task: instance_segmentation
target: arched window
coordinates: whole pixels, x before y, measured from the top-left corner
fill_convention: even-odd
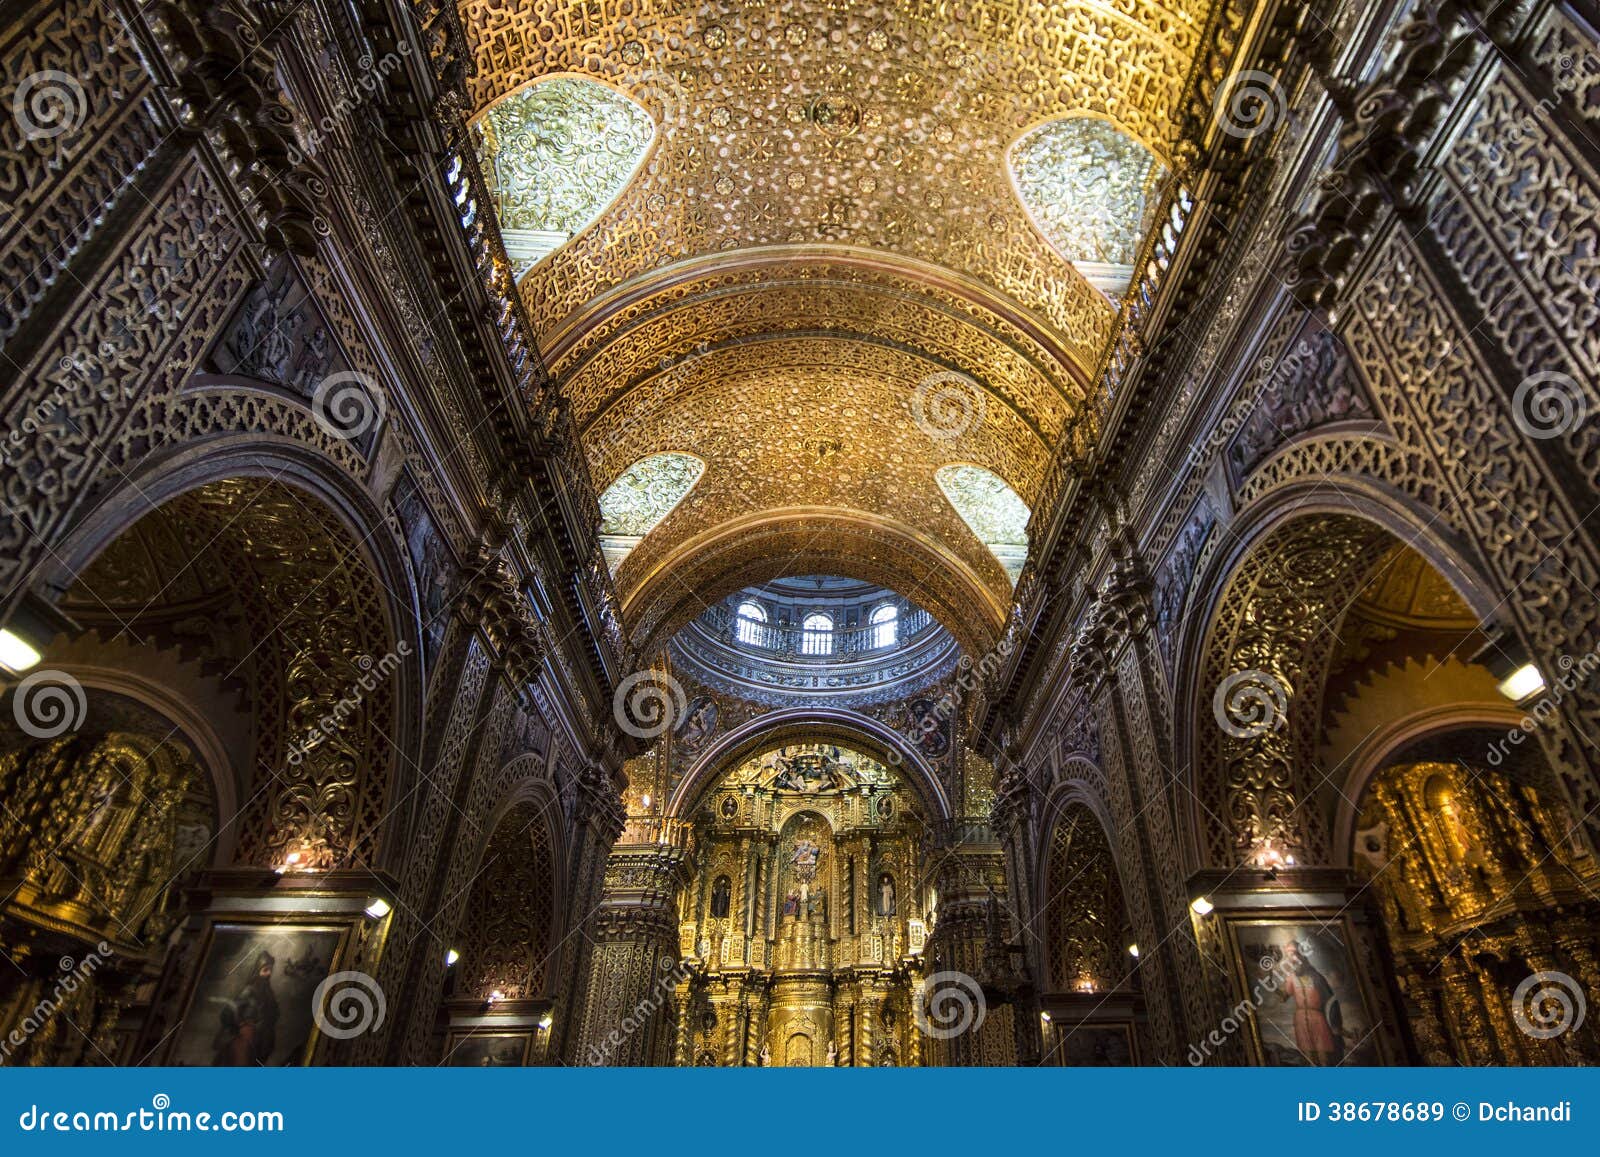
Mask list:
[[[605,85],[580,77],[557,77],[540,81],[491,105],[472,125],[482,169],[497,211],[503,242],[517,278],[595,221],[624,190],[644,160],[656,132],[651,115],[636,102]]]
[[[600,534],[602,551],[613,575],[629,552],[686,497],[698,482],[705,470],[705,463],[694,456],[677,452],[663,452],[650,455],[635,462],[609,485],[598,500],[602,519]]]
[[[1028,546],[1026,528],[1030,518],[1030,510],[1020,497],[999,476],[984,468],[968,465],[949,465],[936,470],[935,478],[950,504],[1003,566],[1014,585],[1026,560]]]
[[[1142,242],[1154,222],[1151,217],[1168,172],[1148,148],[1110,124],[1089,116],[1059,118],[1038,126],[1016,142],[1008,155],[1016,192],[1041,235],[1094,286],[1114,298],[1122,296],[1130,282]]]
[[[871,613],[870,620],[872,627],[871,643],[874,648],[892,647],[896,642],[898,617],[898,609],[893,603],[887,603],[878,607]]]
[[[736,612],[735,636],[738,642],[753,645],[760,645],[762,629],[767,621],[767,613],[760,604],[750,601],[739,603]]]
[[[802,625],[802,653],[809,655],[822,655],[831,654],[833,650],[833,620],[829,615],[821,613],[812,613],[804,618]]]

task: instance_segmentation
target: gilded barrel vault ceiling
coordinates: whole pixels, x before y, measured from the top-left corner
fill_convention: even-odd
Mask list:
[[[1206,0],[1115,0],[1061,4],[731,0],[718,4],[612,0],[467,0],[460,9],[477,65],[468,90],[479,114],[566,76],[598,81],[636,102],[655,122],[655,135],[634,177],[591,226],[538,262],[519,283],[548,364],[568,399],[601,490],[644,456],[664,451],[692,452],[707,464],[696,489],[633,550],[616,574],[630,626],[676,613],[642,605],[640,592],[716,530],[765,510],[830,510],[853,524],[876,519],[919,527],[926,555],[970,572],[941,580],[950,597],[976,580],[985,593],[964,610],[996,625],[1011,597],[1007,573],[943,498],[933,472],[961,462],[994,471],[1030,505],[1108,340],[1116,308],[1044,234],[1074,239],[1074,257],[1128,257],[1151,189],[1151,159],[1169,156],[1176,109],[1210,5]],[[1017,141],[1059,118],[1091,118],[1100,157],[1143,157],[1138,177],[1105,189],[1115,173],[1047,172],[1049,153],[1028,176],[1033,194],[1058,201],[1039,225],[1023,205],[1008,165]],[[930,379],[965,413],[918,423]],[[865,557],[838,571],[863,578],[879,561]],[[736,571],[755,560],[731,550],[719,556]],[[1056,160],[1075,164],[1085,150],[1064,149]],[[516,190],[495,190],[498,202],[520,203]]]

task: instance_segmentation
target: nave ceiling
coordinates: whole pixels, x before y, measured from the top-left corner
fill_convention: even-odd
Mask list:
[[[657,126],[638,163],[579,155],[566,170],[592,173],[586,196],[599,207],[625,172],[632,175],[589,227],[537,260],[519,284],[548,366],[565,393],[599,490],[647,455],[678,450],[706,462],[696,487],[619,565],[616,585],[635,640],[689,611],[671,574],[694,575],[708,601],[771,570],[772,533],[728,541],[741,524],[782,531],[790,573],[827,569],[878,582],[890,557],[913,568],[895,579],[908,595],[997,631],[1012,598],[1007,572],[949,504],[934,478],[939,467],[968,463],[995,472],[1031,507],[1065,430],[1084,413],[1088,385],[1110,335],[1116,306],[1073,262],[1127,259],[1127,222],[1105,231],[1117,253],[1065,253],[1056,246],[1097,231],[1106,214],[1105,174],[1119,167],[1104,131],[1088,132],[1081,172],[1023,176],[1041,211],[1030,218],[1009,165],[1012,146],[1058,118],[1084,117],[1116,129],[1156,175],[1171,152],[1183,90],[1210,8],[1209,0],[1120,0],[1056,5],[824,2],[693,4],[622,0],[466,0],[460,10],[477,69],[466,81],[479,126],[493,126],[493,148],[569,156],[559,132],[519,136],[492,116],[553,78],[587,78],[632,99]],[[1142,233],[1157,192],[1149,181],[1129,209]],[[485,150],[487,174],[527,172]],[[520,192],[497,188],[503,228]],[[594,118],[576,97],[565,114],[572,126]],[[630,120],[619,126],[618,149],[639,143]]]

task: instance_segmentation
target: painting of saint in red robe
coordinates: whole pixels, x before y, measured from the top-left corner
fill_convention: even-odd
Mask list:
[[[1266,1065],[1319,1067],[1382,1064],[1374,1023],[1341,924],[1310,921],[1245,921],[1236,927],[1246,981],[1245,1006],[1254,1021],[1261,1059]]]

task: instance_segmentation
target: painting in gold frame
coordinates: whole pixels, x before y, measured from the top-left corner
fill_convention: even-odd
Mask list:
[[[1132,1067],[1138,1063],[1130,1024],[1091,1024],[1081,1023],[1061,1026],[1057,1029],[1060,1035],[1058,1062],[1063,1067]]]
[[[167,1063],[182,1066],[262,1067],[299,1066],[309,1064],[319,1035],[312,1000],[321,982],[340,968],[350,934],[349,923],[258,921],[217,916],[206,929],[197,970]]]
[[[526,1065],[533,1034],[527,1032],[464,1032],[452,1034],[443,1064],[449,1067],[518,1067]]]
[[[1372,998],[1355,956],[1349,920],[1336,913],[1299,919],[1234,918],[1227,921],[1240,1005],[1245,1011],[1253,1063],[1271,1067],[1293,1067],[1375,1065],[1384,1063]]]

